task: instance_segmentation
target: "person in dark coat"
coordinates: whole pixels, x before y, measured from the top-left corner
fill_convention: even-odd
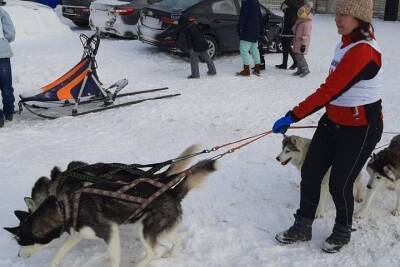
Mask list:
[[[261,61],[257,42],[261,35],[264,28],[262,16],[258,0],[242,0],[238,26],[238,32],[240,39],[240,54],[244,65],[243,70],[237,73],[237,75],[242,76],[250,76],[250,61],[249,52],[254,60],[255,67],[252,74],[260,75],[260,65]]]
[[[293,60],[293,63],[290,69],[294,70],[297,66],[296,62],[295,55],[292,49],[292,46],[294,35],[292,28],[297,20],[297,15],[298,9],[304,5],[304,0],[286,0],[282,3],[281,8],[284,13],[284,21],[282,33],[283,59],[282,64],[276,66],[277,68],[282,69],[287,69],[288,56],[290,55]]]
[[[199,60],[202,59],[207,64],[208,68],[207,75],[216,75],[216,71],[215,66],[207,51],[209,47],[208,43],[198,29],[196,24],[192,20],[191,22],[187,16],[181,16],[178,23],[179,30],[178,32],[177,43],[178,47],[185,52],[189,53],[190,58],[191,70],[191,75],[187,77],[190,79],[195,78],[200,78],[199,67]]]

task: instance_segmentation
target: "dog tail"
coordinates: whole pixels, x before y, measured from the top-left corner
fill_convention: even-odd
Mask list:
[[[172,164],[171,165],[168,169],[166,173],[168,177],[169,176],[178,173],[182,172],[183,171],[187,168],[191,161],[191,158],[187,158],[189,159],[184,159],[176,162]],[[187,156],[191,155],[199,151],[200,150],[200,146],[198,145],[192,145],[184,150],[179,156],[178,158],[183,158]]]
[[[203,160],[197,163],[188,169],[186,177],[173,189],[178,199],[182,200],[191,189],[196,188],[200,188],[205,181],[209,174],[217,170],[218,166],[216,160],[212,160],[208,159],[209,160]]]

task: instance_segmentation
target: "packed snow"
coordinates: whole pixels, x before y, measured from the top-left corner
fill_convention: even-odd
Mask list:
[[[128,91],[168,86],[171,93],[180,92],[181,96],[171,99],[154,101],[75,118],[70,117],[53,120],[35,119],[24,112],[0,131],[0,175],[2,182],[0,213],[0,226],[15,226],[18,222],[13,213],[17,209],[26,210],[23,198],[29,195],[33,184],[39,176],[48,176],[53,165],[63,168],[73,159],[88,162],[154,163],[176,157],[184,148],[194,143],[199,143],[208,148],[269,130],[274,121],[316,89],[326,76],[334,48],[339,40],[332,15],[315,15],[311,47],[308,59],[312,73],[304,79],[293,77],[290,71],[277,70],[273,65],[281,63],[281,54],[267,54],[267,69],[260,77],[238,78],[233,74],[241,68],[241,60],[238,54],[221,57],[215,60],[218,76],[207,77],[205,64],[201,65],[202,78],[198,80],[186,80],[189,73],[189,63],[183,59],[163,52],[137,41],[115,40],[102,40],[97,58],[99,78],[107,85],[123,77],[129,78]],[[293,214],[298,207],[300,174],[293,166],[282,166],[274,159],[280,151],[282,136],[270,135],[263,139],[221,159],[219,170],[211,176],[203,188],[190,193],[183,202],[184,212],[182,224],[179,231],[183,241],[182,251],[174,258],[154,260],[149,266],[203,267],[328,266],[400,266],[400,218],[389,214],[395,205],[396,194],[384,188],[380,190],[371,206],[371,214],[365,219],[356,221],[351,243],[338,254],[328,255],[320,250],[323,241],[331,232],[335,213],[332,201],[328,204],[326,217],[314,222],[312,241],[307,244],[280,247],[274,240],[275,233],[285,229],[293,223]],[[17,40],[13,45],[14,55],[12,59],[15,95],[37,88],[57,78],[79,61],[82,51],[78,36],[82,32],[90,34],[88,30],[69,30],[48,8],[37,10],[11,4],[5,8],[10,14],[17,28]],[[384,69],[384,109],[385,131],[400,131],[399,78],[400,68],[399,31],[400,23],[375,20],[376,36],[382,48]],[[28,259],[18,258],[18,245],[6,231],[0,231],[0,266],[15,267],[46,267],[66,236],[61,238]],[[68,267],[104,267],[110,264],[105,244],[101,241],[91,240],[82,242],[65,257],[60,266]],[[144,250],[135,232],[128,227],[122,227],[122,266],[132,266],[141,259]],[[315,125],[323,110],[296,124]],[[314,130],[289,130],[289,134],[311,137]],[[379,145],[387,144],[393,135],[384,134]],[[363,171],[365,184],[368,175]]]

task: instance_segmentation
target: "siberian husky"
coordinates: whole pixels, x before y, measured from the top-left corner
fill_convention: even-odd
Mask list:
[[[293,135],[294,136],[288,136],[284,135],[284,138],[282,142],[282,150],[276,158],[282,165],[287,165],[290,161],[300,172],[304,161],[311,142],[311,139],[301,137]],[[330,169],[329,169],[322,180],[320,196],[320,200],[316,211],[315,218],[323,218],[325,214],[325,210],[326,200],[329,194],[329,181]],[[361,180],[361,175],[359,174],[355,182],[356,191],[355,202],[362,202],[363,200],[364,191],[363,186]]]
[[[75,246],[80,240],[98,238],[103,239],[107,244],[112,267],[120,267],[120,244],[119,225],[125,223],[137,226],[138,233],[147,253],[146,257],[135,266],[144,267],[156,256],[154,249],[165,240],[171,241],[172,246],[162,257],[173,256],[180,248],[179,238],[176,230],[181,220],[182,212],[181,201],[192,188],[200,187],[210,173],[216,171],[216,160],[202,160],[188,169],[189,159],[172,164],[166,172],[165,180],[183,171],[188,175],[175,187],[167,191],[154,201],[143,211],[139,217],[132,220],[128,220],[138,206],[110,198],[106,198],[96,195],[83,194],[81,198],[76,230],[71,225],[72,209],[72,193],[83,187],[83,183],[68,179],[64,183],[59,192],[54,189],[59,182],[60,170],[53,170],[51,179],[40,178],[32,195],[32,201],[28,201],[30,206],[31,213],[19,211],[14,212],[20,220],[20,226],[4,229],[13,234],[20,247],[19,256],[29,257],[35,252],[48,245],[67,231],[71,233],[51,262],[50,267],[58,267],[65,254]],[[187,149],[181,156],[193,154],[197,150],[195,145]],[[96,174],[104,166],[100,163],[98,169],[90,173]],[[146,195],[146,189],[139,188],[140,192]]]
[[[370,176],[370,178],[367,186],[368,190],[366,200],[362,207],[354,215],[355,218],[362,218],[366,216],[373,198],[377,190],[381,184],[389,183],[389,188],[397,192],[397,198],[396,207],[391,211],[392,215],[396,216],[400,216],[400,135],[396,135],[391,141],[389,147],[386,148],[380,151],[376,154],[373,154],[367,165],[367,170]]]

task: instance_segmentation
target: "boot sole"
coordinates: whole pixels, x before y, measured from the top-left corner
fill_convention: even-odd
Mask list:
[[[275,236],[275,240],[279,243],[277,244],[285,245],[289,245],[298,243],[307,242],[311,240],[303,240],[291,241],[287,241],[279,239]]]
[[[321,248],[322,251],[329,254],[334,254],[340,252],[341,249],[330,250],[323,248]]]

